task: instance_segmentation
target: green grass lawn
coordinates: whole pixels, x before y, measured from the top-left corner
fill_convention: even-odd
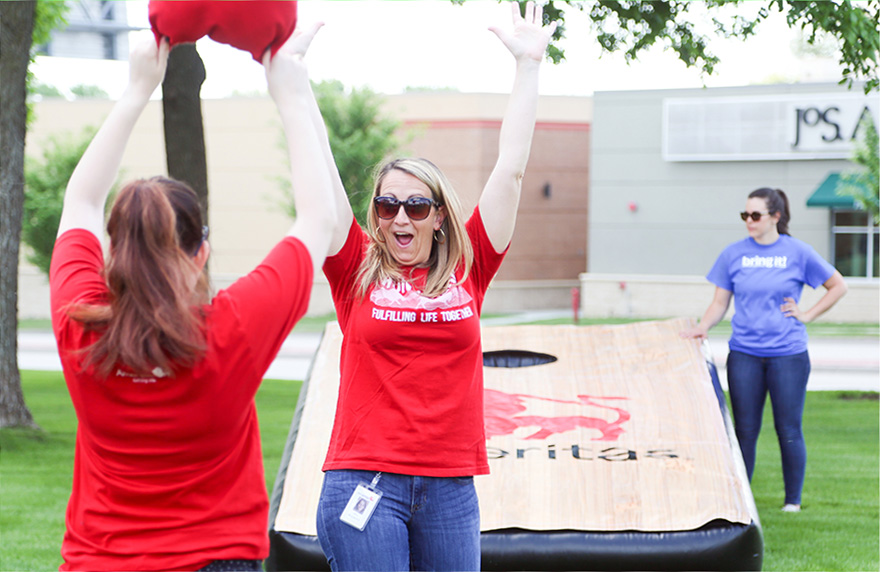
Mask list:
[[[759,446],[758,465],[752,487],[761,518],[764,535],[764,571],[879,570],[878,533],[880,526],[878,444],[878,401],[876,393],[833,392],[809,392],[807,399],[805,427],[809,458],[803,502],[804,510],[797,514],[781,513],[783,494],[779,454],[768,406]],[[60,372],[22,372],[26,400],[42,431],[0,429],[0,571],[55,570],[61,562],[59,553],[64,527],[64,513],[71,482],[76,419]],[[271,491],[301,384],[297,382],[266,380],[257,395],[267,486]]]

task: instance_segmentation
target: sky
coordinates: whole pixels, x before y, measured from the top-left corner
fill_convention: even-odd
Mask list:
[[[445,0],[303,0],[298,3],[299,23],[325,22],[307,54],[311,78],[317,81],[335,79],[350,87],[367,87],[385,95],[399,93],[408,88],[450,88],[469,93],[508,93],[513,80],[513,59],[488,26],[510,26],[510,8],[493,0],[470,0],[459,6]],[[760,34],[748,41],[717,39],[709,47],[722,61],[712,76],[702,77],[697,69],[684,66],[673,52],[655,48],[634,63],[628,65],[621,54],[601,54],[586,13],[571,9],[566,12],[566,37],[559,46],[565,50],[566,60],[557,66],[546,62],[541,71],[541,95],[589,96],[598,91],[730,86],[784,81],[791,82],[839,81],[840,72],[835,60],[795,57],[792,47],[797,32],[789,29],[780,15],[764,23]],[[246,52],[204,38],[196,44],[208,71],[201,97],[208,99],[265,92],[265,78],[262,67]],[[81,82],[101,86],[114,100],[121,93],[127,79],[127,63],[40,57],[33,68],[39,80],[65,90]],[[129,0],[127,4],[130,24],[148,28],[147,1]],[[132,33],[132,43],[150,35],[148,31]]]

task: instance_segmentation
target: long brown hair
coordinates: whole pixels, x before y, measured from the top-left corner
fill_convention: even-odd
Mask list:
[[[108,305],[72,305],[68,311],[72,318],[102,332],[97,342],[88,348],[87,364],[95,366],[99,374],[109,376],[120,364],[139,374],[161,370],[166,374],[191,366],[203,356],[206,346],[199,309],[210,297],[207,275],[202,272],[193,288],[193,280],[198,270],[194,257],[202,244],[202,219],[197,196],[185,183],[162,177],[130,182],[119,193],[112,208],[107,227],[110,240],[110,251],[104,270],[108,291]]]
[[[431,190],[433,199],[445,207],[447,213],[440,230],[435,233],[430,256],[428,262],[429,269],[425,286],[422,295],[433,298],[443,294],[447,289],[449,280],[459,266],[463,267],[462,283],[466,280],[473,262],[473,250],[466,230],[461,204],[451,184],[439,168],[427,159],[419,158],[404,158],[393,160],[382,165],[376,170],[374,187],[372,197],[380,196],[382,183],[385,176],[393,170],[399,170],[420,180]],[[364,259],[358,273],[358,296],[365,296],[370,287],[387,279],[399,282],[405,280],[399,266],[388,251],[383,239],[378,236],[379,221],[371,202],[367,215],[367,227],[365,231],[371,239]]]

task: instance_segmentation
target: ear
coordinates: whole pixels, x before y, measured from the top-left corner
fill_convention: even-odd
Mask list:
[[[433,230],[437,231],[441,228],[447,216],[447,211],[445,206],[441,206],[437,208],[437,211],[433,224]]]
[[[210,244],[206,239],[201,245],[198,251],[195,256],[194,260],[199,270],[202,271],[207,263],[210,253],[211,249]]]

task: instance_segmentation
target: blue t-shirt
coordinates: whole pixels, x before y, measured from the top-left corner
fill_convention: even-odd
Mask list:
[[[717,286],[733,293],[735,314],[732,319],[732,334],[729,344],[730,349],[761,357],[793,355],[807,351],[807,334],[804,324],[793,317],[785,317],[780,308],[787,296],[799,303],[804,283],[815,288],[827,281],[836,269],[818,255],[811,246],[788,235],[781,235],[777,241],[769,245],[760,244],[750,237],[729,245],[720,255],[707,276],[708,280]]]

